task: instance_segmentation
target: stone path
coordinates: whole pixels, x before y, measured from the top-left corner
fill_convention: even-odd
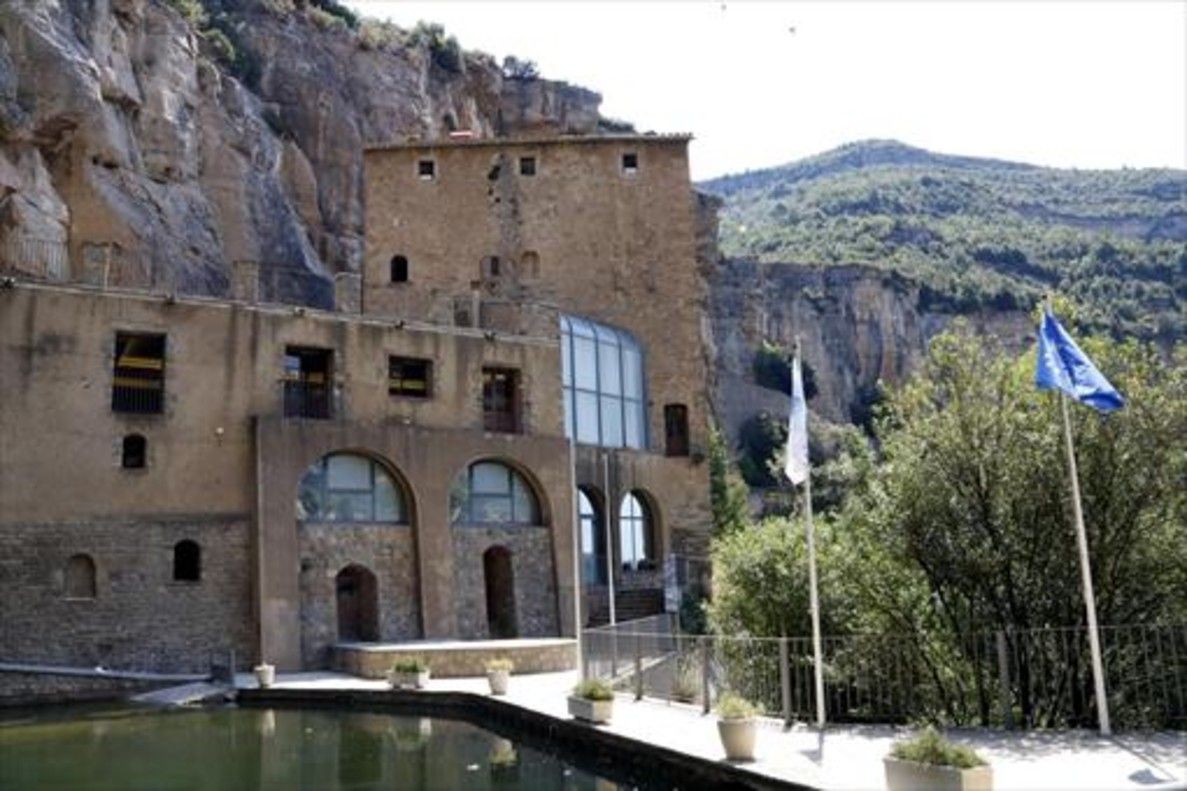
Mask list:
[[[973,746],[993,767],[995,789],[1187,789],[1187,733],[1125,734],[1106,739],[1084,731],[1044,732],[1006,732],[969,729],[949,731],[952,740]],[[884,787],[882,760],[894,740],[909,734],[909,729],[890,726],[829,726],[822,732],[800,725],[785,730],[777,720],[763,720],[758,739],[758,761],[744,765],[751,771],[825,789],[879,789]],[[610,731],[634,739],[709,758],[723,758],[714,716],[703,715],[698,707],[647,700],[635,702],[631,696],[618,695]],[[567,720],[566,695],[578,678],[575,672],[513,676],[506,702]],[[276,687],[292,689],[385,689],[387,684],[334,673],[304,673],[278,675]],[[427,690],[489,693],[485,678],[431,680]],[[255,686],[254,677],[240,674],[236,683],[243,687]]]

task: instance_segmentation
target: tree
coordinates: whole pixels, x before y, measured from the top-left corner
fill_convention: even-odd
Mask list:
[[[743,529],[749,524],[749,513],[747,501],[748,492],[744,483],[732,469],[727,445],[719,431],[713,430],[710,435],[708,456],[710,479],[710,494],[714,534],[721,535],[733,533]]]

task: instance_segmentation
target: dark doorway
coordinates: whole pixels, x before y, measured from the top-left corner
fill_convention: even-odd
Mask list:
[[[498,546],[489,549],[484,553],[483,558],[489,636],[494,639],[509,639],[518,637],[511,552],[504,547]]]
[[[353,564],[341,570],[335,578],[338,628],[338,639],[345,641],[375,641],[379,640],[378,619],[377,584],[374,574],[365,567]]]

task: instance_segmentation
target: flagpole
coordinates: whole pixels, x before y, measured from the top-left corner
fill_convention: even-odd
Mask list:
[[[1085,602],[1094,685],[1094,692],[1097,703],[1099,731],[1103,736],[1111,735],[1111,730],[1096,614],[1095,600],[1077,469],[1074,446],[1066,394],[1058,392],[1065,437],[1065,446],[1072,493],[1073,510],[1083,593]],[[1044,309],[1047,314],[1053,313],[1053,300],[1048,293],[1044,298]]]
[[[1093,669],[1095,695],[1097,702],[1100,734],[1108,736],[1111,732],[1096,614],[1096,609],[1085,528],[1084,524],[1074,447],[1066,395],[1058,393],[1065,433],[1067,461],[1071,481],[1073,506],[1083,592],[1087,614],[1087,623]]]
[[[823,667],[816,563],[810,477],[810,472],[804,480],[805,525],[809,570],[809,589],[814,659],[814,672],[817,726],[823,727],[826,723],[823,677]],[[795,342],[795,364],[800,366],[800,341],[797,334]]]

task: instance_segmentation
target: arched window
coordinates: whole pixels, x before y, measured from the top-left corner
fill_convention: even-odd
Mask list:
[[[541,519],[539,505],[531,487],[520,473],[508,466],[497,462],[484,461],[472,464],[455,478],[450,495],[451,523],[456,524],[489,525],[538,525]]]
[[[344,453],[327,455],[309,467],[300,482],[296,506],[298,519],[307,522],[329,522],[366,523],[370,522],[407,523],[407,511],[402,492],[383,466],[365,456]]]
[[[96,597],[96,572],[94,562],[89,555],[79,554],[71,557],[67,562],[65,570],[64,587],[65,598],[82,599],[92,599]]]
[[[173,552],[173,580],[177,581],[198,582],[201,577],[201,550],[199,545],[191,540],[183,540],[174,545]]]
[[[520,275],[521,279],[535,280],[540,278],[539,254],[531,249],[523,253],[521,258]]]
[[[577,489],[578,511],[581,530],[582,578],[587,585],[606,585],[606,540],[603,515],[585,491]]]
[[[574,316],[561,316],[562,375],[567,437],[574,437],[578,443],[613,447],[646,448],[645,384],[641,349],[630,333]]]
[[[146,466],[147,446],[145,437],[139,434],[131,434],[124,437],[122,441],[122,452],[121,459],[122,467],[126,469],[141,469]]]
[[[622,568],[643,570],[655,568],[654,531],[650,512],[640,497],[632,492],[624,496],[621,503],[619,519],[620,545]]]
[[[397,283],[407,282],[409,278],[409,266],[408,259],[402,255],[394,255],[390,261],[390,282]]]

